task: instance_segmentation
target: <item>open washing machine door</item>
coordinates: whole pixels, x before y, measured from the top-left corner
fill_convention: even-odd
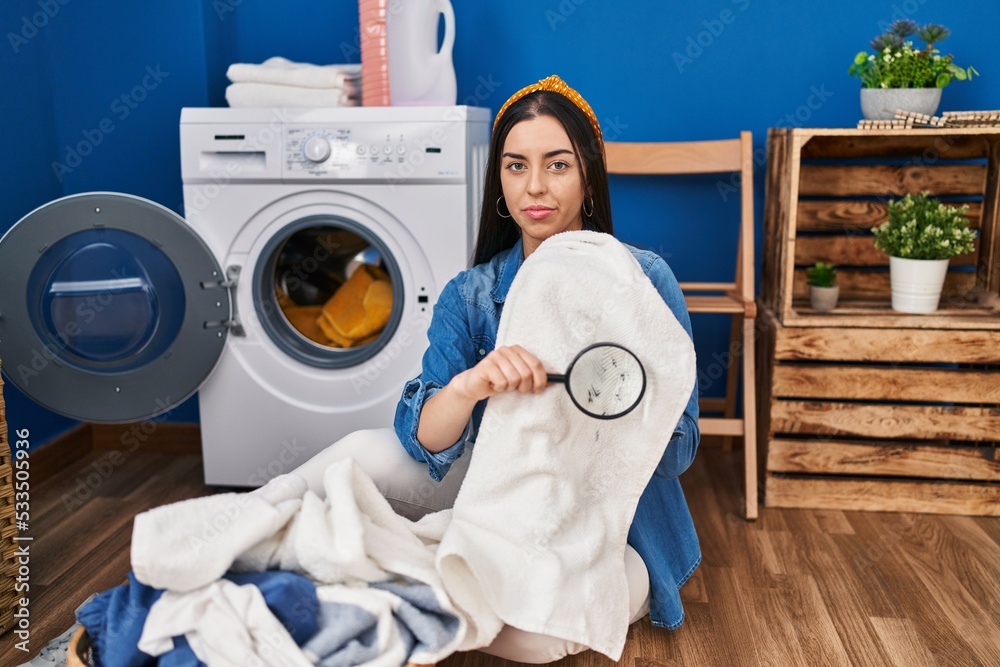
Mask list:
[[[114,423],[146,419],[169,410],[196,392],[213,370],[222,353],[230,329],[238,328],[231,306],[231,283],[202,239],[177,214],[153,202],[121,193],[83,193],[52,201],[26,215],[0,239],[0,358],[9,380],[31,399],[58,413],[83,421]]]

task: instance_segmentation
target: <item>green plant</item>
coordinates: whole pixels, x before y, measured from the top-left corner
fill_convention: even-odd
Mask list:
[[[887,221],[873,229],[876,247],[892,256],[910,259],[946,259],[956,255],[972,252],[977,232],[969,228],[969,222],[967,217],[968,205],[952,206],[941,203],[938,199],[929,197],[926,192],[914,195],[909,194],[898,200],[889,200]]]
[[[949,36],[951,31],[937,24],[928,24],[920,29],[914,21],[904,19],[893,22],[888,32],[872,40],[870,44],[875,53],[859,52],[849,70],[849,74],[860,77],[864,88],[915,88],[946,87],[953,79],[965,80],[979,74],[973,67],[962,68],[954,64],[952,55],[942,56],[935,45]],[[917,49],[906,38],[915,34],[927,44],[923,49]]]
[[[814,266],[809,268],[806,273],[807,284],[818,287],[831,287],[835,285],[836,281],[836,269],[833,265],[822,262],[817,262]]]

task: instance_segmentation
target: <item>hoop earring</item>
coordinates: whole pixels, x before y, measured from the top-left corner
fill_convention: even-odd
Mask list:
[[[512,217],[512,215],[508,214],[509,215],[505,215],[500,212],[499,205],[500,201],[504,199],[504,195],[501,195],[498,199],[496,203],[496,210],[499,216],[502,218],[508,219]]]
[[[582,208],[584,215],[589,218],[593,216],[594,210],[594,201],[592,196],[590,197],[591,209],[588,213],[585,205],[587,200],[584,200]]]

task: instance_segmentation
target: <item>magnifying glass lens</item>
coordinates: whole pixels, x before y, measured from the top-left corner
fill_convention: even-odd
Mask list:
[[[567,390],[574,403],[580,410],[593,417],[607,419],[620,417],[631,411],[641,401],[645,388],[645,375],[643,365],[630,350],[614,343],[599,343],[584,349],[574,360],[565,376],[549,376],[550,380],[565,382]]]

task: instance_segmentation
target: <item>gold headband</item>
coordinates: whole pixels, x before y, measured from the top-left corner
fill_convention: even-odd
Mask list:
[[[570,87],[557,75],[552,75],[533,84],[526,86],[515,93],[503,104],[496,117],[494,125],[494,130],[506,111],[511,105],[529,94],[540,91],[550,91],[560,94],[568,99],[584,113],[589,120],[593,130],[600,143],[603,153],[603,137],[598,119],[590,106],[586,101],[577,91]]]

